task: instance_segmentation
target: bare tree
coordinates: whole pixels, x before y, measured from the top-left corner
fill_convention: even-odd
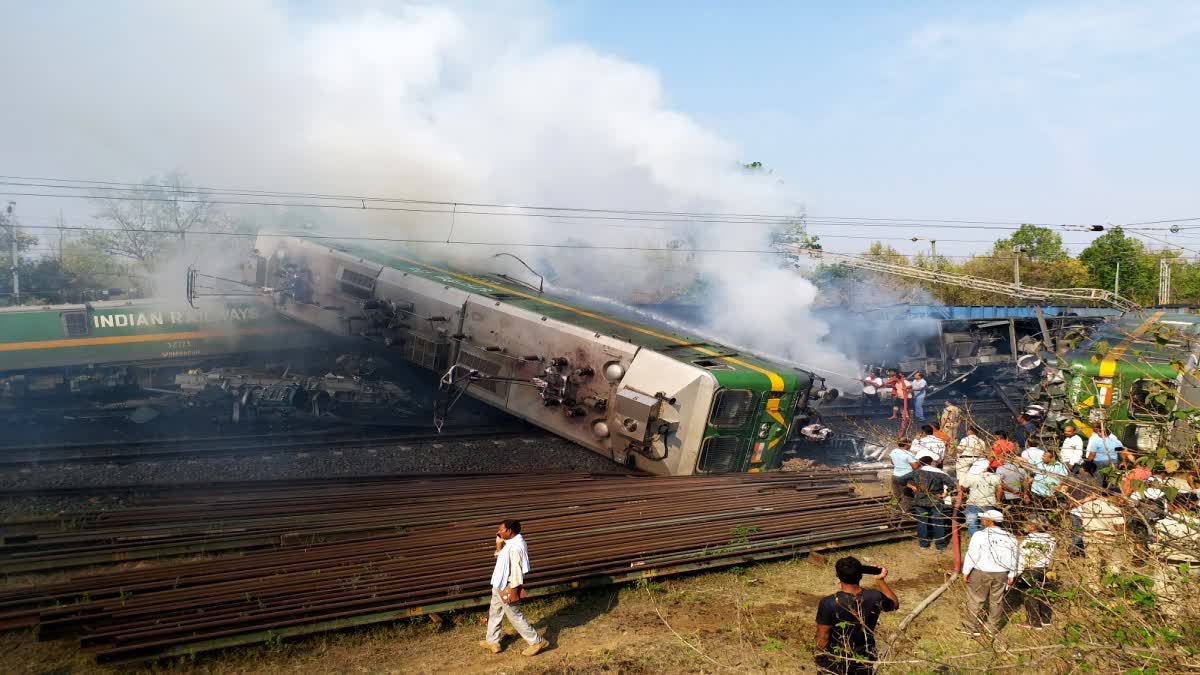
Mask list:
[[[174,172],[161,178],[152,177],[144,181],[142,185],[127,191],[115,192],[107,190],[97,192],[93,200],[97,209],[94,217],[105,225],[102,229],[88,233],[85,242],[114,256],[133,260],[147,267],[152,267],[155,259],[176,240],[182,244],[191,230],[222,231],[229,229],[229,220],[219,206],[212,203],[209,194],[193,187],[182,174]]]

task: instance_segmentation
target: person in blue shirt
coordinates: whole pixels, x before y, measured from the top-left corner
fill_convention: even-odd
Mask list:
[[[900,438],[896,447],[892,450],[889,457],[893,465],[892,474],[892,490],[899,503],[900,508],[907,512],[911,505],[912,496],[905,488],[904,477],[920,466],[911,449],[911,441],[906,438]]]
[[[1093,462],[1099,467],[1114,465],[1118,463],[1120,455],[1120,450],[1125,448],[1116,436],[1101,426],[1098,431],[1094,432],[1089,439],[1086,450],[1086,459]]]
[[[1059,461],[1052,451],[1043,449],[1041,460],[1033,463],[1033,474],[1030,491],[1034,498],[1038,500],[1044,508],[1050,509],[1056,504],[1058,497],[1058,488],[1062,481],[1062,477],[1069,475],[1066,466]]]

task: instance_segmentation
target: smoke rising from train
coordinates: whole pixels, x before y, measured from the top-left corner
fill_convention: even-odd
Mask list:
[[[741,167],[746,158],[736,146],[672,107],[654,70],[553,36],[554,16],[538,3],[489,8],[408,3],[357,3],[330,13],[260,0],[237,3],[128,3],[97,8],[83,2],[74,9],[23,7],[10,19],[0,69],[17,104],[0,110],[0,127],[9,131],[8,161],[43,175],[137,179],[179,167],[197,184],[331,193],[411,196],[425,199],[671,211],[800,214],[803,207],[795,185]],[[593,295],[653,300],[700,281],[707,304],[703,332],[751,349],[837,373],[854,373],[852,363],[820,342],[829,328],[810,313],[818,290],[771,255],[522,247],[522,243],[635,248],[766,249],[771,228],[758,224],[596,220],[574,215],[515,210],[504,216],[483,216],[452,206],[453,213],[319,211],[298,214],[317,232],[496,244],[409,247],[418,255],[444,258],[478,272],[528,273],[514,261],[492,257],[500,251],[514,253],[560,285]],[[255,214],[259,226],[270,230],[285,214],[294,225],[297,211]]]

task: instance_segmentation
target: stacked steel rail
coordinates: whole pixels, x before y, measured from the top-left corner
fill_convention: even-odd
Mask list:
[[[21,447],[0,447],[0,468],[30,465],[131,463],[143,461],[184,460],[243,455],[259,455],[277,452],[375,447],[409,442],[444,441],[521,437],[526,438],[544,438],[548,434],[517,421],[500,425],[469,427],[441,433],[429,426],[397,427],[363,431],[359,429],[318,432],[288,432],[269,434],[156,439],[137,441],[122,440],[91,443],[57,444]]]
[[[185,491],[140,508],[109,512],[73,514],[9,525],[0,552],[0,568],[10,573],[51,570],[145,558],[216,552],[229,555],[138,569],[110,570],[55,583],[6,589],[0,596],[0,628],[36,627],[42,640],[74,636],[102,662],[120,662],[176,656],[488,604],[494,528],[503,517],[523,520],[534,566],[527,585],[531,596],[791,556],[809,551],[895,539],[907,533],[880,499],[856,496],[851,482],[870,475],[823,472],[675,478],[565,474],[339,480],[281,484],[227,484],[218,489]]]

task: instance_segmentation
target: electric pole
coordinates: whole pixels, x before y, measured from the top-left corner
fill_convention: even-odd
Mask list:
[[[9,201],[6,209],[11,241],[12,284],[13,288],[14,305],[20,305],[19,267],[18,234],[16,222],[13,216],[13,212],[15,205],[15,201]]]
[[[1013,274],[1014,284],[1019,292],[1020,286],[1020,266],[1019,268],[1020,259],[1019,254],[1025,251],[1026,247],[1023,245],[1016,245],[1012,247],[1013,259]]]

